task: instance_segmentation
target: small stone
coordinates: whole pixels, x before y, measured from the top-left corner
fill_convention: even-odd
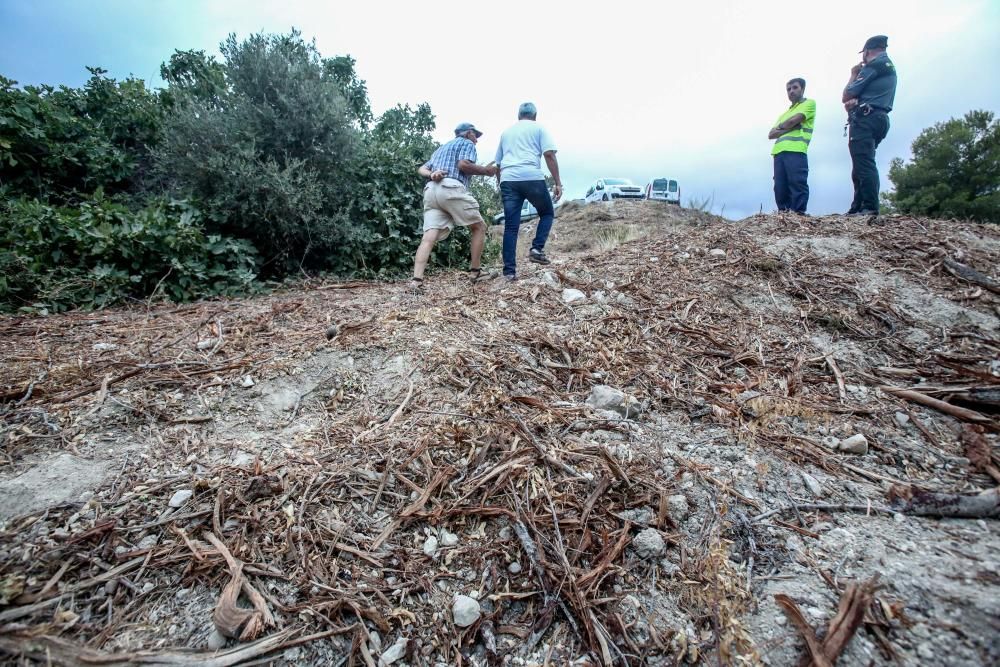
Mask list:
[[[253,379],[250,375],[246,375],[242,378],[241,385],[242,387],[247,388],[254,387],[255,383]]]
[[[549,271],[542,272],[542,279],[545,284],[553,288],[557,288],[560,284],[560,280],[553,272]]]
[[[593,293],[593,299],[599,303],[605,303],[608,299],[607,294],[603,291],[599,290]]]
[[[821,497],[825,494],[822,486],[818,480],[809,474],[803,472],[800,474],[805,485],[812,494],[817,497]]]
[[[625,417],[638,415],[641,411],[641,405],[638,400],[613,387],[606,385],[596,385],[592,390],[585,403],[596,411],[605,410],[614,412]]]
[[[722,258],[726,257],[726,251],[722,249],[718,248],[714,248],[709,251],[709,256],[714,257],[722,257]]]
[[[218,344],[219,340],[216,338],[211,338],[198,341],[196,347],[199,351],[203,351],[208,350],[214,347]]]
[[[831,435],[828,435],[822,438],[822,444],[826,447],[834,451],[838,450],[841,442],[839,438]]]
[[[504,526],[498,531],[498,536],[501,541],[506,541],[511,539],[512,535],[512,530],[510,526]]]
[[[378,632],[373,630],[369,632],[369,648],[371,652],[376,654],[381,653],[382,649],[382,642],[381,637]]]
[[[336,324],[331,324],[325,331],[325,335],[327,340],[331,340],[339,334],[339,326]]]
[[[667,497],[667,506],[669,515],[675,523],[680,524],[688,514],[690,510],[688,501],[685,495],[681,494],[677,494]]]
[[[218,629],[213,629],[212,633],[209,636],[206,644],[208,649],[214,651],[218,651],[226,645],[227,639]]]
[[[897,424],[901,427],[906,426],[910,419],[906,413],[900,412],[895,412],[894,417]]]
[[[453,616],[455,625],[459,627],[468,627],[478,621],[481,614],[480,605],[478,601],[466,595],[457,595],[453,603]]]
[[[626,510],[619,513],[619,518],[626,520],[641,526],[647,526],[655,521],[656,516],[653,510],[648,507],[640,507],[632,509]]]
[[[895,522],[899,524],[899,523],[903,523],[905,522],[907,518],[904,514],[900,513],[895,513],[893,516]]]
[[[509,573],[514,574],[519,574],[522,570],[522,565],[516,561],[509,564],[507,568]]]
[[[97,343],[92,346],[93,350],[98,352],[113,351],[118,349],[118,345],[111,343]]]
[[[385,667],[398,661],[404,657],[406,652],[407,642],[406,638],[400,637],[396,642],[382,653],[378,663],[379,667]]]
[[[114,595],[119,585],[119,579],[113,579],[106,582],[104,586],[105,593],[110,596],[110,595]]]
[[[158,542],[158,536],[154,534],[150,534],[142,538],[138,544],[137,543],[136,549],[140,550],[149,549],[153,548]]]
[[[425,554],[430,557],[434,557],[438,547],[438,540],[435,536],[431,536],[426,539],[423,545],[422,549]]]
[[[655,529],[651,528],[647,528],[637,534],[633,540],[632,545],[637,555],[643,559],[653,559],[658,558],[666,552],[666,545],[660,533]]]
[[[189,489],[180,489],[173,494],[168,503],[169,507],[174,508],[178,508],[184,505],[193,495],[193,490]]]
[[[839,442],[839,450],[848,453],[859,455],[864,455],[868,453],[868,442],[866,438],[863,434],[856,434],[846,439]]]
[[[456,546],[459,542],[459,536],[444,529],[442,529],[440,535],[439,542],[441,546],[448,547]]]
[[[585,302],[587,298],[586,294],[578,289],[567,288],[562,291],[562,299],[564,303],[569,304]]]
[[[156,586],[151,582],[146,582],[140,590],[142,594],[150,593]]]

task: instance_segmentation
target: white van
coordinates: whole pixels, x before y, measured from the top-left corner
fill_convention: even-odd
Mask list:
[[[604,201],[609,201],[615,199],[644,199],[643,190],[628,179],[618,178],[603,178],[596,181],[588,190],[585,197],[585,202]]]
[[[647,200],[654,200],[663,201],[674,204],[680,205],[680,189],[677,181],[672,179],[664,178],[654,178],[646,185],[645,192]]]

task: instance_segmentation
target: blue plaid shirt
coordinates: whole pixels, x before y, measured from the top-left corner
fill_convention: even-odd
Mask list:
[[[477,162],[477,155],[475,144],[465,137],[457,137],[437,148],[424,166],[432,171],[441,170],[447,172],[447,177],[459,180],[464,186],[468,186],[470,177],[459,170],[458,165],[459,160],[467,160],[473,163]]]

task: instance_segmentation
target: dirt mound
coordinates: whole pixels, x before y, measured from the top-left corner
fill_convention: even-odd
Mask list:
[[[348,657],[366,664],[675,664],[682,662],[794,664],[810,641],[854,664],[979,665],[1000,661],[997,509],[1000,355],[1000,234],[992,227],[892,217],[876,220],[763,215],[736,222],[655,202],[612,202],[562,211],[548,246],[553,266],[519,265],[519,282],[469,284],[463,273],[433,273],[423,296],[389,283],[314,284],[253,299],[0,320],[3,524],[0,528],[0,653],[60,663],[218,660],[217,665],[271,658],[283,664],[335,664]]]

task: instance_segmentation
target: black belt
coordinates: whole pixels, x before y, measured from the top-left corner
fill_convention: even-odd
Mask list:
[[[886,108],[868,104],[866,103],[862,103],[857,106],[859,110],[863,115],[867,115],[874,112],[888,114],[891,109]]]

